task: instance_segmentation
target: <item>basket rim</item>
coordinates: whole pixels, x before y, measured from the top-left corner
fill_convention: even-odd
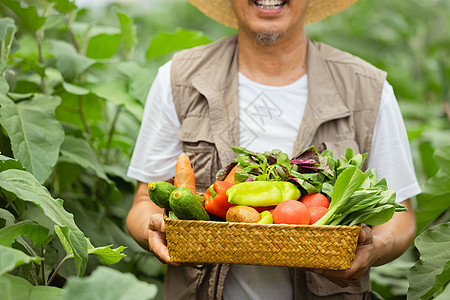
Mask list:
[[[166,223],[168,222],[173,224],[190,223],[198,225],[204,225],[202,224],[211,225],[216,224],[226,226],[252,226],[264,228],[275,228],[279,227],[288,228],[299,228],[322,229],[328,229],[332,230],[341,228],[342,229],[348,229],[352,228],[354,229],[363,227],[361,224],[357,225],[350,226],[346,225],[309,225],[287,224],[267,224],[255,223],[239,222],[217,221],[190,220],[184,220],[169,218],[165,212],[163,218]]]

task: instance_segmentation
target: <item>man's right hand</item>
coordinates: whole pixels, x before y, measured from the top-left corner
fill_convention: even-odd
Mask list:
[[[141,247],[154,253],[154,254],[161,262],[175,266],[180,265],[171,262],[169,256],[167,246],[165,228],[165,224],[163,218],[163,214],[164,210],[156,205],[149,197],[147,184],[142,182],[138,182],[133,203],[127,217],[127,228],[130,234],[138,243]]]
[[[169,255],[167,246],[165,229],[165,225],[162,214],[157,213],[151,215],[148,228],[148,243],[150,251],[153,252],[156,257],[163,263],[169,264],[175,266],[181,265],[176,263],[171,262]]]

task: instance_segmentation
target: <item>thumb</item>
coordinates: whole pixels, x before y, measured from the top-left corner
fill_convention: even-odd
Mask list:
[[[148,228],[151,230],[162,232],[165,232],[165,223],[161,214],[154,214],[152,215],[151,215],[149,224]]]
[[[365,244],[369,243],[371,242],[373,237],[372,233],[372,229],[368,226],[366,225],[362,225],[362,227],[359,233],[358,239],[358,243]]]

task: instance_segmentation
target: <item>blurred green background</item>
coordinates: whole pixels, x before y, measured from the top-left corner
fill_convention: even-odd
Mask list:
[[[141,282],[149,283],[157,292],[149,298],[162,299],[162,283],[166,267],[151,254],[142,250],[128,235],[124,220],[132,202],[135,182],[125,176],[137,135],[147,94],[159,66],[169,60],[174,51],[207,43],[236,32],[206,17],[186,1],[177,0],[153,1],[121,1],[17,0],[3,0],[0,4],[0,37],[2,44],[0,66],[0,120],[1,124],[0,147],[2,162],[14,158],[46,188],[54,199],[64,199],[64,209],[73,214],[77,225],[95,246],[103,245],[126,246],[124,252],[127,256],[108,267],[123,274],[132,274]],[[348,9],[318,23],[307,25],[307,32],[312,38],[349,52],[388,72],[388,80],[394,88],[407,128],[417,176],[424,191],[414,202],[419,229],[418,233],[437,225],[441,231],[448,232],[450,201],[450,33],[450,0],[420,1],[360,0]],[[0,286],[15,286],[6,274],[22,278],[35,286],[42,285],[54,273],[53,285],[64,291],[44,291],[69,298],[75,284],[76,267],[73,260],[68,260],[59,268],[59,263],[67,253],[62,242],[52,236],[54,221],[3,184],[0,211],[0,230],[26,220],[34,221],[51,230],[45,251],[28,241],[10,246],[29,254],[34,252],[45,256],[46,266],[30,263],[0,269]],[[430,250],[413,244],[402,257],[382,267],[372,268],[372,286],[383,299],[404,299],[409,291],[410,298],[439,296],[443,299],[448,296],[450,272],[442,267],[449,261],[430,261],[434,271],[427,287],[416,287],[417,283],[426,282],[420,268],[411,269],[419,260],[419,252]],[[9,127],[8,113],[26,120],[16,112],[24,107],[36,115],[39,109],[37,101],[53,103],[52,126],[61,127],[59,136],[43,145],[27,137],[27,130]],[[89,287],[90,279],[102,262],[94,255],[87,263],[84,286]],[[448,250],[448,237],[437,241],[436,249]],[[17,151],[25,140],[31,145],[26,152]],[[14,167],[3,162],[0,166],[0,174]],[[104,296],[94,284],[91,292]],[[37,160],[43,164],[42,169],[35,167]],[[44,153],[54,153],[51,159]],[[32,119],[35,124],[45,121]]]

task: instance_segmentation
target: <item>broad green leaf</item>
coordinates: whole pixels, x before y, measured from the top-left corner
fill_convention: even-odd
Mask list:
[[[32,100],[15,103],[6,97],[0,94],[0,122],[7,132],[12,144],[12,149],[15,157],[19,159],[25,168],[30,172],[42,183],[49,177],[58,158],[60,146],[64,138],[64,132],[60,123],[56,120],[54,115],[55,109],[60,103],[60,98],[46,95],[35,95]]]
[[[147,98],[153,76],[152,72],[147,68],[142,67],[134,61],[130,61],[126,62],[122,62],[117,65],[118,70],[128,78],[129,82],[129,88],[128,93],[132,96],[139,100],[139,102],[143,105]]]
[[[74,1],[66,0],[47,0],[54,4],[54,8],[58,11],[62,13],[69,13],[77,9],[77,7]]]
[[[19,160],[10,158],[2,155],[0,155],[0,172],[9,169],[14,169],[25,170],[25,169],[22,165]]]
[[[115,249],[111,249],[112,245],[108,245],[108,246],[99,247],[95,247],[91,249],[89,249],[89,254],[96,254],[103,265],[109,265],[117,263],[124,257],[127,256],[123,253],[120,253],[127,247],[121,246]]]
[[[450,271],[449,267],[450,257],[450,251],[447,250],[450,248],[450,223],[444,223],[433,227],[425,231],[416,238],[415,245],[420,253],[420,258],[410,270],[408,274],[408,278],[410,285],[408,292],[408,299],[430,299],[436,291],[450,281]]]
[[[71,136],[66,136],[64,141],[60,149],[62,157],[62,161],[67,161],[74,164],[77,164],[83,167],[91,170],[95,172],[98,177],[108,182],[111,182],[105,173],[102,164],[98,160],[97,156],[95,152],[88,142],[84,139]]]
[[[83,275],[87,264],[88,256],[88,246],[84,234],[77,226],[74,221],[73,215],[69,213],[64,209],[62,201],[53,199],[47,189],[40,184],[31,174],[25,171],[10,169],[0,173],[0,187],[14,194],[19,198],[25,201],[32,202],[42,209],[45,214],[59,226],[68,228],[68,239],[74,251],[77,273],[80,277]]]
[[[124,245],[114,249],[111,249],[111,245],[100,247],[94,247],[91,243],[89,239],[87,239],[88,247],[88,254],[96,254],[102,264],[107,265],[114,264],[120,261],[123,257],[127,256],[121,252],[125,249]],[[72,254],[67,258],[73,258],[73,254],[73,250],[67,238],[67,229],[59,227],[60,226],[55,226],[55,231],[60,239],[61,242],[67,254]]]
[[[437,295],[434,299],[437,300],[446,300],[450,299],[450,284],[447,284],[447,285],[441,293]]]
[[[9,86],[5,78],[4,77],[0,77],[0,93],[2,94],[6,94],[9,90]],[[0,64],[0,73],[2,69],[2,68]],[[1,65],[1,61],[0,63]]]
[[[122,43],[126,54],[126,58],[127,60],[131,59],[132,56],[134,51],[134,48],[137,43],[136,26],[135,26],[133,18],[123,13],[117,11],[117,15],[119,19],[121,29],[122,39]]]
[[[426,181],[422,188],[422,194],[417,196],[417,209],[415,210],[417,222],[417,230],[418,234],[433,220],[450,207],[450,146],[444,146],[436,149],[434,156],[436,161],[440,168],[436,175]]]
[[[361,170],[356,167],[349,167],[340,174],[337,179],[334,186],[333,191],[332,197],[330,205],[334,202],[337,203],[345,203],[345,201],[359,189],[361,185],[365,180],[367,176]]]
[[[70,82],[76,79],[77,76],[87,70],[91,66],[95,63],[95,61],[76,52],[75,48],[70,44],[66,42],[57,40],[50,40],[50,50],[56,59],[56,63],[59,70],[63,76],[66,81]]]
[[[2,300],[61,300],[62,298],[63,290],[59,288],[51,286],[34,286],[24,278],[7,274],[5,274],[0,276],[0,289],[2,292],[0,296]]]
[[[87,300],[107,299],[124,300],[139,300],[154,299],[157,292],[157,288],[154,284],[150,284],[139,280],[133,275],[129,273],[123,273],[107,267],[100,266],[93,272],[91,276],[84,278],[76,278],[72,277],[68,279],[66,284],[64,287],[64,300],[76,300],[80,299]]]
[[[21,23],[25,28],[34,32],[41,28],[44,24],[46,19],[44,16],[40,16],[39,12],[37,7],[28,3],[28,5],[21,5],[21,1],[15,0],[2,0],[3,5],[5,5],[19,18]]]
[[[63,82],[63,86],[66,91],[72,94],[77,95],[84,95],[89,94],[90,91],[89,90],[77,85],[66,82]]]
[[[87,46],[86,56],[93,59],[107,59],[112,57],[116,53],[121,40],[121,35],[117,33],[113,34],[102,33],[92,37],[89,39],[88,48]]]
[[[126,109],[132,113],[138,120],[142,120],[142,113],[143,109],[139,102],[131,96],[128,92],[127,86],[125,82],[119,78],[116,78],[111,80],[97,83],[93,84],[88,84],[87,87],[90,87],[92,92],[98,96],[106,99],[113,102],[117,105],[124,105]]]
[[[11,247],[13,243],[18,237],[22,237],[27,236],[33,243],[37,248],[41,248],[43,246],[48,242],[49,238],[48,234],[49,230],[33,221],[25,220],[10,226],[0,229],[0,245]]]
[[[4,69],[6,67],[11,50],[12,45],[14,40],[14,36],[17,29],[13,19],[9,18],[0,18],[0,74]],[[6,81],[2,78],[4,82],[0,81],[0,92],[4,93]],[[8,88],[9,89],[8,85],[6,85]]]
[[[9,226],[14,224],[15,220],[15,217],[8,211],[6,209],[0,208],[0,219],[1,219],[5,220],[5,226]]]
[[[18,266],[32,262],[40,263],[41,257],[31,257],[27,255],[23,252],[19,250],[1,245],[0,246],[0,275],[1,275],[14,269]]]
[[[160,32],[158,36],[152,39],[150,46],[147,51],[146,58],[149,59],[171,53],[171,52],[182,49],[190,48],[201,45],[207,44],[211,42],[202,32],[198,31],[183,29],[177,29],[174,33],[170,33]]]

